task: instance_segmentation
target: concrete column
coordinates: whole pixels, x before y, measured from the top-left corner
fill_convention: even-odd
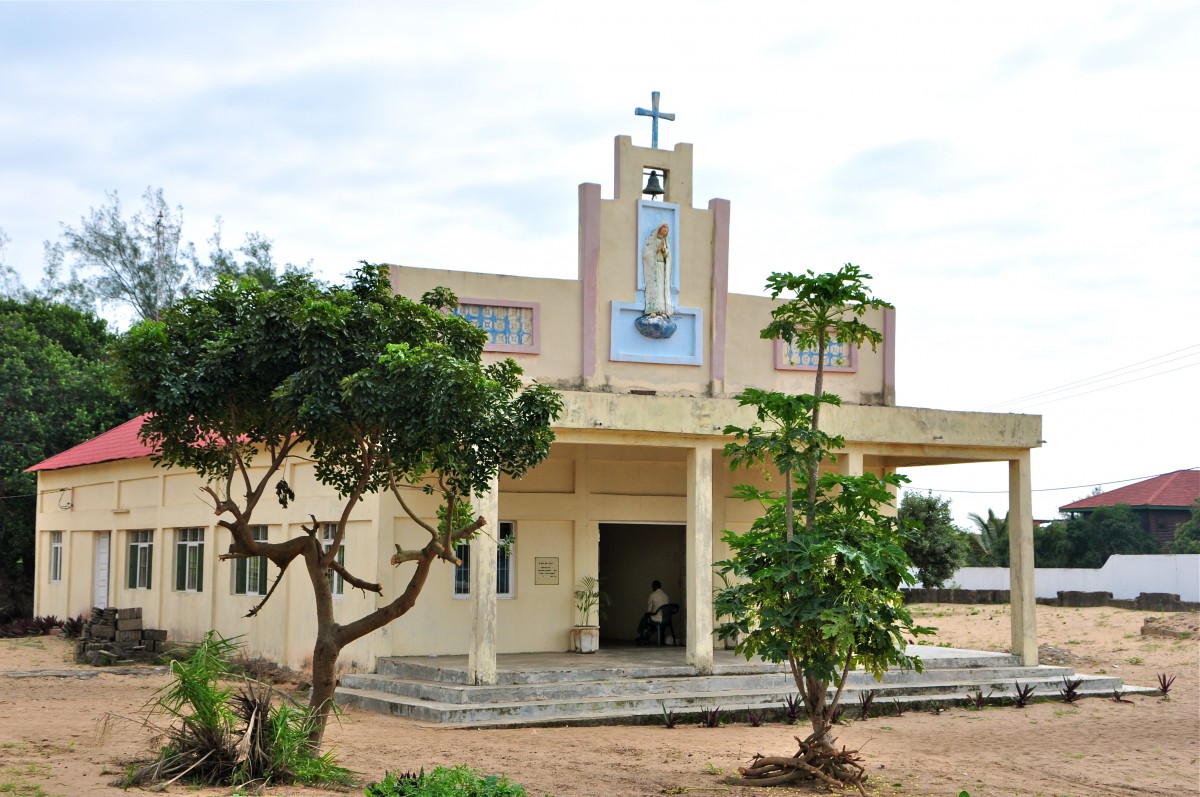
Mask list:
[[[500,531],[498,512],[498,479],[494,477],[488,493],[473,500],[473,508],[476,515],[486,518],[486,524],[470,544],[470,635],[468,657],[468,683],[476,685],[493,685],[498,682],[496,658],[496,623],[497,605],[496,582],[497,550]]]
[[[843,461],[846,469],[846,475],[853,476],[861,476],[864,472],[864,457],[861,449],[853,448],[848,448],[838,454],[838,458]]]
[[[713,451],[706,444],[688,450],[687,465],[687,532],[686,555],[687,612],[686,649],[687,662],[700,674],[711,674],[713,667],[713,627],[714,621],[712,559],[713,483]]]
[[[1008,524],[1010,551],[1011,647],[1014,654],[1020,656],[1024,665],[1038,665],[1036,626],[1036,603],[1032,513],[1030,453],[1025,450],[1018,459],[1009,461],[1009,503]]]

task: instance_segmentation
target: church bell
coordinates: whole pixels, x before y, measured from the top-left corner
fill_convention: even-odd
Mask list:
[[[645,187],[642,193],[656,199],[664,193],[657,171],[652,170],[650,174]]]

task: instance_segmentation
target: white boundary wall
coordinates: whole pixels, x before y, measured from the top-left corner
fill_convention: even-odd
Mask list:
[[[1141,592],[1178,594],[1182,601],[1200,602],[1200,554],[1185,555],[1112,555],[1101,569],[1065,568],[1036,568],[1035,573],[1035,589],[1037,598],[1056,598],[1059,591],[1110,592],[1114,599],[1135,599]],[[1010,589],[1009,568],[968,568],[959,569],[948,582],[964,589]]]

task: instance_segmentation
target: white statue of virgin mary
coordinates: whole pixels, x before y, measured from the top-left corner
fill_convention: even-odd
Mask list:
[[[663,223],[649,233],[644,243],[642,251],[642,268],[645,287],[644,296],[644,314],[670,317],[675,312],[671,300],[671,257],[669,239],[669,224]]]

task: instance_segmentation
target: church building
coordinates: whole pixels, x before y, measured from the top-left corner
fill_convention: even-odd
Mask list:
[[[652,581],[657,580],[679,608],[675,632],[696,672],[711,672],[714,647],[714,562],[726,556],[721,530],[746,531],[758,508],[733,497],[734,485],[756,477],[731,471],[722,456],[725,424],[751,425],[754,416],[734,398],[744,388],[811,393],[815,354],[759,338],[774,303],[769,298],[729,293],[731,202],[718,198],[696,208],[692,194],[693,146],[639,147],[624,135],[615,139],[615,173],[609,199],[599,183],[583,183],[578,190],[578,271],[573,279],[533,278],[393,266],[393,289],[413,298],[439,285],[459,296],[457,311],[489,333],[486,357],[512,357],[529,378],[558,388],[565,403],[549,458],[519,481],[501,477],[477,507],[495,532],[472,541],[462,567],[437,562],[414,610],[343,651],[341,665],[366,671],[382,656],[469,654],[472,683],[494,683],[497,654],[567,650],[576,617],[574,593],[581,579],[594,576],[612,601],[600,623],[601,645],[632,642]],[[72,616],[96,606],[142,607],[145,625],[167,629],[172,639],[197,640],[209,629],[244,638],[251,654],[299,667],[310,657],[315,626],[311,591],[304,568],[292,568],[257,617],[245,618],[273,580],[264,560],[218,560],[230,543],[193,473],[154,467],[134,420],[30,468],[38,473],[36,613]],[[825,389],[841,396],[844,405],[822,410],[823,430],[845,437],[846,447],[831,467],[853,474],[903,471],[905,467],[989,461],[1009,463],[1013,651],[1030,665],[1037,659],[1034,611],[1030,454],[1042,436],[1039,416],[944,411],[895,406],[895,311],[884,310],[863,319],[885,335],[877,351],[834,345],[827,354]],[[408,581],[408,570],[388,563],[395,544],[419,544],[423,534],[389,494],[366,495],[347,527],[342,555],[349,570],[383,584],[383,595],[366,594],[335,582],[338,619],[346,622],[392,600]],[[274,542],[295,536],[310,517],[332,524],[342,511],[336,493],[316,480],[311,463],[298,458],[285,474],[297,497],[286,510],[264,501],[255,513],[256,533]]]

